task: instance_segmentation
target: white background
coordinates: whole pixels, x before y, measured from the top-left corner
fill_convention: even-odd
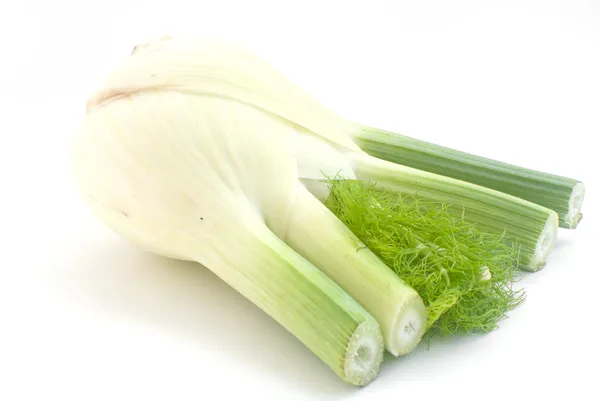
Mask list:
[[[0,400],[208,400],[229,399],[296,400],[371,399],[375,400],[600,399],[598,322],[600,270],[598,258],[598,135],[600,131],[600,2],[596,1],[271,1],[72,1],[57,0],[0,5],[0,222],[2,241],[0,267]],[[378,380],[359,391],[346,385],[286,331],[204,268],[158,258],[136,249],[101,225],[82,205],[72,185],[67,164],[68,139],[83,115],[85,102],[95,84],[139,42],[166,34],[214,34],[247,44],[339,113],[354,119],[490,157],[583,180],[588,189],[581,226],[575,231],[562,230],[546,269],[523,280],[529,299],[490,335],[437,341],[401,359],[385,361]]]

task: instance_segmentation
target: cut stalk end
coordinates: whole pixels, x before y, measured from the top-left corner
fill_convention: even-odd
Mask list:
[[[530,265],[528,270],[533,271],[537,271],[541,269],[545,266],[548,254],[550,253],[557,235],[559,222],[557,213],[553,213],[548,218],[546,223],[539,236]]]
[[[579,181],[573,188],[571,195],[569,199],[568,207],[568,211],[564,219],[564,223],[570,228],[573,229],[577,227],[582,217],[581,209],[583,201],[585,194],[585,187],[583,183]]]
[[[427,312],[424,304],[420,298],[413,302],[406,304],[401,314],[398,314],[398,318],[394,330],[395,332],[393,337],[395,341],[395,346],[392,353],[396,356],[406,354],[415,348],[420,341],[426,330],[426,319],[423,319]]]
[[[345,379],[348,383],[360,386],[368,385],[378,374],[380,364],[383,358],[383,338],[378,325],[371,322],[363,322],[356,329],[350,340],[346,351],[344,369]]]

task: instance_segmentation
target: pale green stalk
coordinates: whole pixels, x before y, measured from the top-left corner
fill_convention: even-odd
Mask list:
[[[503,192],[544,206],[558,213],[561,227],[568,228],[576,228],[582,216],[581,209],[585,191],[583,183],[577,180],[520,167],[444,147],[399,134],[364,126],[354,134],[355,141],[363,150],[371,155],[391,162],[465,181]]]
[[[301,187],[298,192],[290,218],[285,239],[288,244],[305,257],[337,283],[374,316],[381,326],[387,350],[395,356],[409,353],[419,342],[426,329],[426,311],[422,300],[414,289],[410,287],[357,238],[332,212],[305,189]]]
[[[228,232],[226,241],[231,245],[231,250],[216,257],[208,263],[212,271],[267,313],[301,341],[346,382],[356,385],[366,385],[377,376],[383,353],[383,338],[378,324],[374,318],[339,286],[275,235],[265,225],[257,224],[244,231],[243,227]],[[193,246],[193,235],[191,237],[189,246]],[[199,258],[207,259],[205,253]]]
[[[477,227],[483,231],[494,233],[506,233],[506,237],[515,243],[519,251],[519,265],[523,270],[536,271],[543,267],[556,235],[558,224],[558,217],[555,212],[547,208],[501,192],[466,182],[392,163],[363,154],[356,154],[353,166],[357,179],[367,182],[374,182],[378,186],[405,195],[417,196],[424,199],[442,203],[448,206],[449,211],[469,221],[477,223]]]

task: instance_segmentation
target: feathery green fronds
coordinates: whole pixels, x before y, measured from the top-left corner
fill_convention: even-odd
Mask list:
[[[429,332],[445,335],[470,332],[488,332],[497,327],[497,323],[506,317],[506,312],[514,308],[524,300],[524,291],[513,288],[518,258],[516,247],[509,245],[503,236],[481,232],[475,225],[452,215],[445,205],[377,189],[372,185],[349,180],[330,180],[332,191],[327,203],[330,210],[362,241],[408,284],[418,292],[427,306]]]

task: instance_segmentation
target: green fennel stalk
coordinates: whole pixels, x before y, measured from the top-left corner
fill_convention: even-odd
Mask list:
[[[575,229],[582,217],[581,208],[585,192],[583,183],[574,179],[516,166],[437,145],[396,133],[368,127],[363,127],[354,134],[354,139],[361,149],[371,155],[387,161],[476,184],[521,198],[554,210],[559,216],[561,227]]]
[[[505,193],[463,181],[393,163],[363,154],[353,157],[353,167],[356,179],[368,183],[373,183],[380,189],[384,189],[407,196],[416,196],[425,200],[447,205],[447,210],[456,217],[476,224],[481,231],[496,235],[505,234],[507,240],[518,247],[520,257],[518,261],[520,270],[537,271],[543,267],[554,242],[558,226],[558,215],[552,210],[539,205]]]

